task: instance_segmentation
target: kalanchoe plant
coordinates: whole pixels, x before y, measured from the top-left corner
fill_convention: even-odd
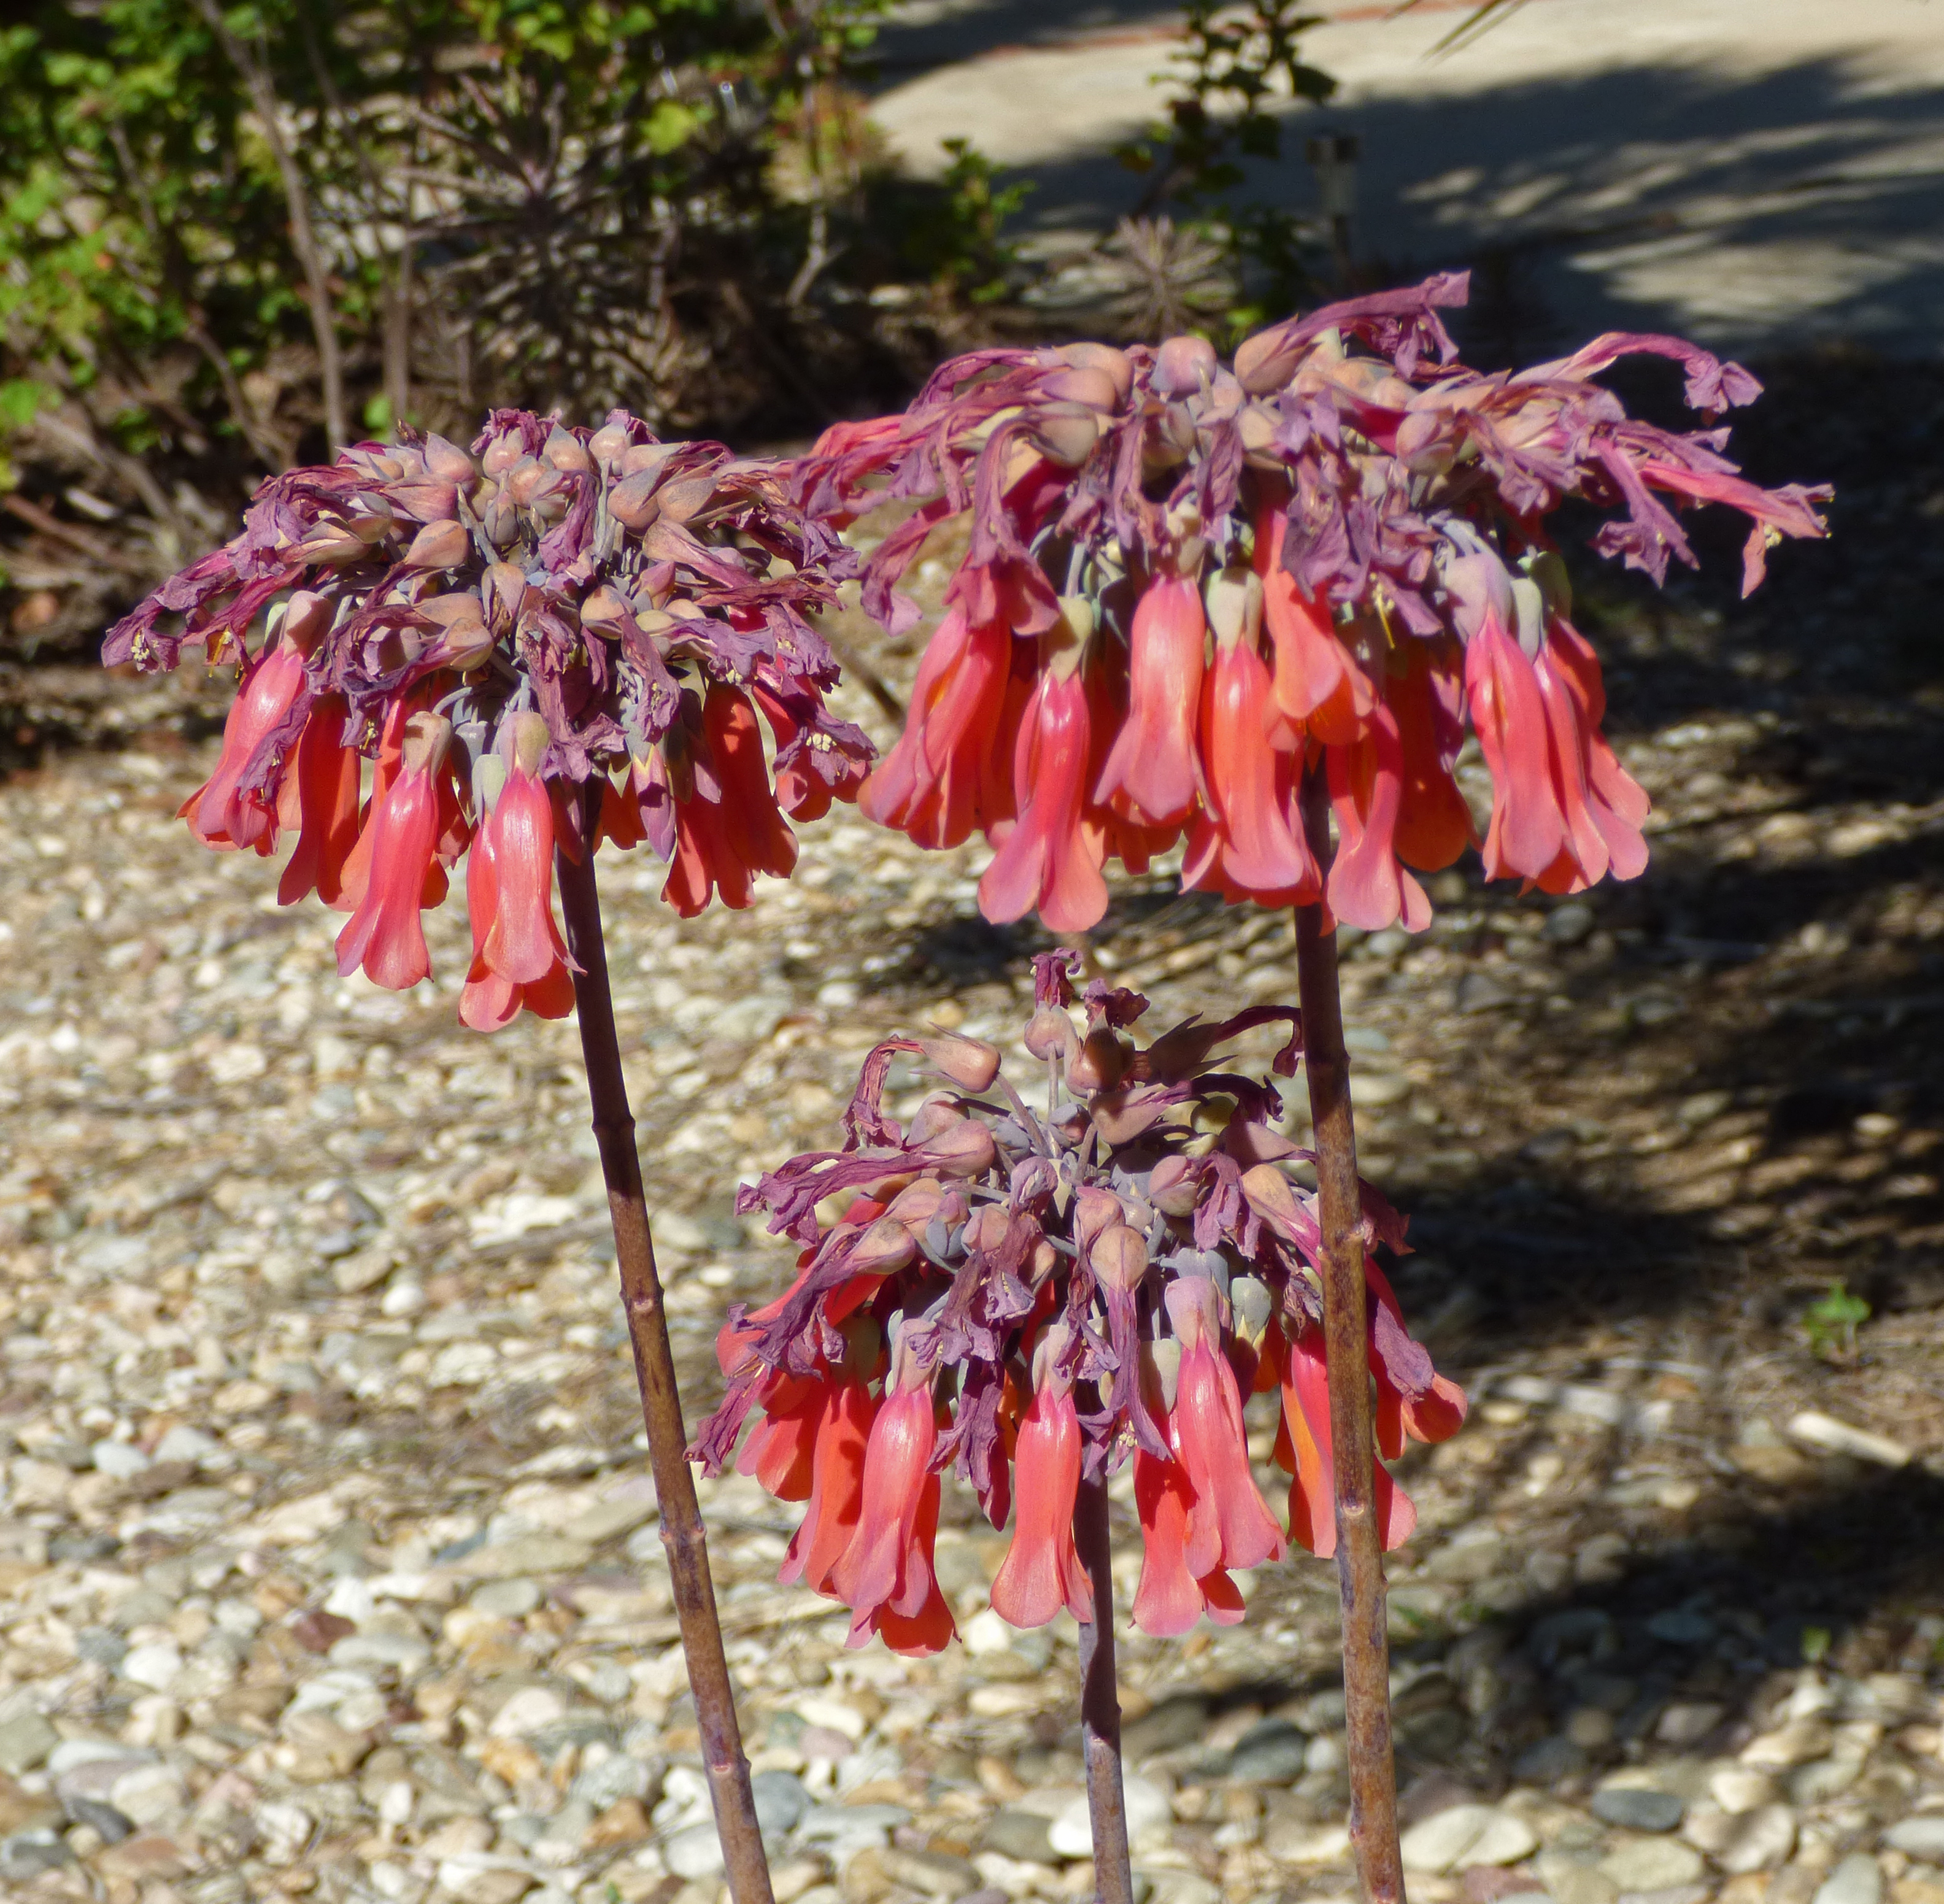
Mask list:
[[[644,423],[617,411],[595,431],[500,410],[467,452],[435,436],[358,445],[328,468],[294,470],[264,484],[235,540],[177,574],[109,633],[103,659],[152,670],[174,666],[186,644],[241,675],[216,771],[181,813],[211,847],[269,854],[294,833],[278,897],[318,897],[350,915],[337,942],[339,970],[401,989],[429,976],[421,911],[445,898],[450,870],[464,854],[473,953],[459,1006],[464,1023],[491,1030],[526,1010],[555,1019],[576,1008],[672,1579],[727,1874],[737,1904],[771,1904],[770,1881],[712,1595],[616,1032],[593,863],[599,842],[648,843],[671,863],[664,895],[681,914],[749,905],[756,873],[789,874],[796,847],[783,814],[810,819],[854,795],[871,757],[866,737],[825,707],[838,669],[806,614],[830,601],[852,561],[833,533],[792,505],[778,466],[737,459],[718,444],[658,442]],[[564,934],[553,915],[557,874]]]
[[[796,846],[783,814],[813,818],[854,795],[871,755],[865,736],[825,707],[837,666],[805,614],[831,601],[852,559],[831,532],[790,505],[778,466],[735,458],[718,444],[657,441],[644,424],[617,411],[594,432],[501,410],[467,452],[435,435],[347,450],[334,465],[275,477],[257,493],[238,537],[171,579],[108,634],[104,660],[165,669],[191,644],[241,675],[215,774],[182,809],[192,830],[211,846],[271,854],[297,836],[278,894],[288,903],[311,893],[351,916],[338,941],[340,969],[399,989],[429,975],[420,910],[444,898],[450,869],[465,853],[474,950],[460,1014],[472,1026],[493,1029],[524,1009],[558,1018],[574,1003],[569,959],[550,912],[554,845],[577,860],[604,838],[623,847],[644,841],[671,863],[664,895],[681,914],[749,904],[755,875],[789,873]],[[774,767],[766,766],[759,714],[774,737]],[[361,802],[361,755],[374,763]]]
[[[1750,518],[1745,589],[1780,537],[1820,536],[1819,490],[1758,488],[1727,460],[1719,414],[1758,393],[1748,372],[1672,338],[1613,333],[1558,362],[1488,376],[1463,368],[1438,312],[1465,300],[1465,278],[1444,275],[1294,318],[1245,340],[1229,366],[1192,336],[1148,348],[983,351],[943,365],[903,416],[832,427],[796,469],[806,506],[840,522],[887,500],[916,505],[865,565],[864,606],[893,628],[916,615],[895,586],[934,528],[969,513],[968,548],[947,589],[948,614],[924,653],[904,734],[860,793],[861,810],[927,847],[952,846],[982,828],[996,850],[979,885],[986,916],[1084,931],[1104,914],[1109,859],[1136,870],[1180,844],[1182,884],[1262,904],[1293,904],[1318,1181],[1310,1255],[1320,1285],[1343,1626],[1351,1839],[1369,1904],[1404,1904],[1391,1736],[1382,1550],[1399,1510],[1374,1452],[1396,1438],[1391,1398],[1369,1380],[1367,1346],[1386,1307],[1366,1267],[1370,1207],[1358,1176],[1333,927],[1425,928],[1431,907],[1413,872],[1440,869],[1479,841],[1453,772],[1469,724],[1493,782],[1482,851],[1487,873],[1561,894],[1643,870],[1647,800],[1605,742],[1599,663],[1577,630],[1548,518],[1570,499],[1607,515],[1594,546],[1661,580],[1671,560],[1695,561],[1679,512],[1722,501]],[[1083,1630],[1083,1729],[1103,1904],[1132,1904],[1110,1651],[1088,1653]],[[1684,434],[1640,423],[1594,378],[1623,356],[1643,353],[1675,360],[1706,428]],[[1081,1524],[1105,1536],[1082,1484]]]
[[[1512,374],[1466,370],[1438,313],[1466,297],[1463,276],[1336,304],[1257,334],[1227,367],[1196,337],[1147,347],[980,351],[942,366],[903,416],[832,427],[796,469],[799,495],[834,521],[894,498],[918,504],[864,566],[864,605],[894,629],[915,615],[895,585],[933,528],[969,511],[970,543],[947,589],[948,614],[925,651],[903,737],[864,786],[862,810],[928,847],[954,845],[981,827],[999,850],[980,884],[986,916],[1008,921],[1035,910],[1056,931],[1089,927],[1106,909],[1105,861],[1117,857],[1132,871],[1185,840],[1182,884],[1268,905],[1326,900],[1336,918],[1366,929],[1427,925],[1430,906],[1413,873],[1449,866],[1475,837],[1452,771],[1469,724],[1493,777],[1485,869],[1560,894],[1642,870],[1647,800],[1604,741],[1600,665],[1579,632],[1546,519],[1570,498],[1611,512],[1595,546],[1661,580],[1671,559],[1695,561],[1678,512],[1722,501],[1751,518],[1744,579],[1752,588],[1774,540],[1821,534],[1816,490],[1758,488],[1736,474],[1714,419],[1760,390],[1748,372],[1672,338],[1610,334],[1569,358]],[[1681,434],[1633,420],[1594,377],[1625,355],[1674,358],[1710,428]],[[1306,763],[1324,774],[1339,844],[1326,878],[1294,812]]]
[[[780,1573],[850,1606],[854,1645],[876,1633],[900,1652],[936,1651],[955,1630],[931,1565],[943,1472],[966,1481],[995,1527],[1015,1530],[990,1603],[1015,1626],[1041,1626],[1063,1607],[1090,1622],[1097,1590],[1075,1551],[1078,1490],[1130,1463],[1146,1556],[1131,1616],[1149,1635],[1181,1635],[1203,1616],[1232,1624],[1244,1611],[1231,1572],[1282,1556],[1286,1536],[1251,1479],[1241,1408],[1249,1394],[1280,1389],[1279,1462],[1290,1474],[1287,1538],[1320,1555],[1333,1551],[1330,1429],[1324,1373],[1315,1201],[1281,1167],[1309,1157],[1276,1131],[1282,1103],[1274,1083],[1226,1070],[1219,1047],[1250,1027],[1288,1020],[1292,1030],[1272,1069],[1292,1075],[1301,1037],[1297,1013],[1261,1005],[1215,1024],[1192,1019],[1142,1045],[1132,1032],[1148,1001],[1096,980],[1084,992],[1084,1030],[1069,1014],[1075,955],[1055,952],[1035,960],[1038,1005],[1024,1038],[1047,1072],[1016,1089],[992,1046],[952,1034],[886,1041],[869,1055],[845,1117],[843,1149],[797,1157],[743,1191],[740,1206],[771,1210],[771,1228],[804,1245],[790,1289],[753,1313],[735,1309],[718,1343],[728,1392],[691,1453],[717,1474],[757,1410],[737,1464],[779,1497],[808,1503]],[[1367,1361],[1377,1386],[1381,1450],[1448,1438],[1465,1419],[1465,1398],[1408,1334],[1384,1273],[1371,1261]],[[927,1057],[945,1081],[903,1128],[881,1108],[888,1066],[902,1052]],[[1407,1538],[1416,1518],[1407,1499],[1381,1469],[1377,1493],[1387,1546]],[[1364,1213],[1373,1238],[1404,1253],[1406,1223],[1367,1184]],[[838,1220],[820,1223],[820,1201],[855,1192]]]

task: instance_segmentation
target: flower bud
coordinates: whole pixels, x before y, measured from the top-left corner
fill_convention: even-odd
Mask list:
[[[1238,641],[1244,641],[1255,647],[1263,615],[1263,591],[1261,580],[1252,569],[1232,564],[1210,577],[1205,588],[1209,624],[1222,647],[1232,649]]]
[[[629,432],[623,426],[610,423],[593,433],[587,446],[589,454],[604,467],[620,460],[630,446]]]
[[[986,1041],[937,1029],[918,1041],[927,1060],[950,1081],[974,1093],[983,1092],[992,1085],[1000,1069],[1001,1055],[997,1048]]]
[[[1118,1195],[1097,1186],[1082,1184],[1075,1192],[1074,1225],[1075,1239],[1083,1248],[1105,1229],[1125,1223],[1125,1213]]]
[[[1200,1200],[1201,1186],[1190,1170],[1186,1159],[1172,1155],[1159,1161],[1150,1174],[1147,1194],[1149,1202],[1165,1215],[1182,1217],[1192,1213]]]
[[[967,1252],[995,1251],[1003,1245],[1013,1221],[1010,1212],[1003,1204],[985,1204],[974,1210],[966,1221],[963,1240]]]
[[[1103,373],[1110,381],[1115,393],[1113,408],[1126,401],[1132,389],[1133,364],[1124,350],[1103,343],[1087,341],[1059,347],[1053,354],[1066,364]],[[1078,391],[1066,390],[1058,394],[1078,396]]]
[[[1295,1190],[1289,1179],[1272,1164],[1257,1164],[1242,1174],[1240,1186],[1250,1207],[1275,1233],[1286,1239],[1293,1239],[1298,1232],[1312,1227],[1302,1213]]]
[[[1048,398],[1079,404],[1096,412],[1110,415],[1118,406],[1122,395],[1113,378],[1105,371],[1093,365],[1063,367],[1047,376],[1039,386]]]
[[[518,506],[530,506],[558,484],[559,472],[534,457],[526,457],[507,473],[502,483],[502,497]]]
[[[1074,1090],[1088,1093],[1117,1087],[1124,1074],[1130,1048],[1109,1027],[1102,1025],[1091,1029],[1067,1065],[1066,1078]]]
[[[500,561],[489,566],[483,580],[481,596],[488,624],[497,634],[509,633],[518,621],[527,589],[524,575],[518,565]]]
[[[1046,1062],[1069,1057],[1078,1044],[1072,1022],[1065,1011],[1050,1006],[1038,1009],[1029,1025],[1023,1040],[1026,1049],[1034,1057]]]
[[[1281,390],[1288,384],[1306,348],[1293,341],[1285,328],[1279,325],[1247,338],[1237,348],[1233,358],[1235,374],[1244,390],[1252,395],[1266,395]]]
[[[845,1262],[850,1270],[860,1274],[894,1274],[917,1260],[918,1248],[911,1229],[887,1213],[875,1220],[852,1244]]]
[[[1171,1337],[1141,1343],[1140,1350],[1141,1391],[1152,1411],[1171,1413],[1176,1406],[1182,1345]]]
[[[1168,338],[1157,351],[1152,377],[1154,389],[1165,397],[1183,398],[1199,394],[1205,383],[1213,377],[1218,366],[1215,349],[1204,338],[1185,335]]]
[[[913,1146],[930,1143],[937,1137],[966,1121],[966,1113],[949,1099],[935,1097],[921,1103],[911,1120],[906,1136],[906,1142]]]
[[[716,486],[714,477],[705,475],[683,478],[669,484],[660,494],[660,515],[663,519],[684,524],[703,512],[715,498]]]
[[[943,1175],[969,1179],[980,1177],[993,1167],[998,1158],[997,1146],[990,1131],[983,1122],[967,1118],[928,1142],[926,1146],[939,1170]]]
[[[661,506],[656,494],[660,481],[660,470],[649,468],[626,477],[608,494],[608,506],[610,515],[626,528],[638,532],[646,529],[659,515]]]
[[[403,559],[406,566],[422,570],[447,570],[465,563],[472,552],[471,536],[464,527],[455,520],[428,523],[418,531]]]
[[[1094,1242],[1089,1258],[1096,1275],[1102,1282],[1124,1293],[1130,1294],[1139,1287],[1146,1272],[1149,1260],[1146,1242],[1137,1232],[1125,1225],[1116,1225],[1106,1229]]]
[[[537,712],[530,710],[515,714],[510,724],[510,751],[520,771],[530,777],[537,776],[552,740],[546,719]]]
[[[508,432],[494,438],[486,448],[482,457],[482,469],[488,477],[497,477],[512,469],[525,454],[521,435],[517,432]]]
[[[652,442],[632,445],[624,453],[620,463],[620,473],[623,478],[659,469],[681,445],[678,443]]]
[[[1057,401],[1036,408],[1032,414],[1034,438],[1051,461],[1066,467],[1078,467],[1090,455],[1099,438],[1100,422],[1097,411],[1078,401]]]
[[[545,461],[555,469],[564,472],[589,472],[594,463],[586,447],[568,431],[557,425],[550,433],[541,453]]]
[[[458,446],[435,433],[427,435],[423,450],[427,474],[435,480],[465,488],[478,480],[479,472],[471,457]]]
[[[630,613],[627,601],[615,588],[604,583],[590,592],[580,605],[579,614],[582,624],[604,629],[620,626]]]
[[[266,623],[268,633],[277,636],[307,659],[330,623],[333,606],[328,598],[313,591],[300,589],[294,591]]]
[[[1271,1290],[1265,1281],[1251,1275],[1236,1275],[1230,1280],[1229,1297],[1235,1334],[1252,1349],[1259,1350],[1266,1331],[1273,1305]]]

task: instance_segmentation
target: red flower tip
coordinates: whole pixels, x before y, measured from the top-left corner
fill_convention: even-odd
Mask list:
[[[695,917],[717,893],[727,906],[739,909],[750,905],[758,872],[786,878],[796,863],[796,841],[782,817],[768,778],[757,717],[746,696],[734,689],[712,684],[703,702],[697,766],[706,767],[715,785],[706,788],[701,771],[691,775],[689,793],[675,800],[676,843],[663,896],[682,917]]]
[[[1173,574],[1156,578],[1143,592],[1132,617],[1128,662],[1130,701],[1127,717],[1115,737],[1093,796],[1097,802],[1147,827],[1177,827],[1189,815],[1197,792],[1195,731],[1205,662],[1206,624],[1199,587],[1194,578]]]

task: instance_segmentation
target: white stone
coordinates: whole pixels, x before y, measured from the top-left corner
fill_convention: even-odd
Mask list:
[[[140,1767],[117,1778],[109,1792],[110,1803],[140,1828],[159,1825],[180,1812],[186,1800],[181,1778],[172,1767],[158,1764]]]
[[[1893,1468],[1902,1468],[1912,1459],[1911,1450],[1899,1442],[1859,1428],[1816,1410],[1804,1410],[1796,1414],[1787,1425],[1787,1432],[1793,1438],[1825,1450]]]
[[[1882,1874],[1875,1859],[1866,1853],[1853,1853],[1839,1861],[1814,1893],[1813,1904],[1880,1904],[1883,1893]]]
[[[165,1433],[153,1451],[153,1460],[158,1463],[186,1462],[198,1464],[218,1451],[220,1445],[214,1438],[186,1423],[177,1423]]]
[[[490,1730],[495,1736],[518,1737],[555,1722],[565,1715],[566,1703],[558,1693],[548,1687],[532,1686],[514,1692],[495,1716]]]
[[[1454,1805],[1420,1822],[1404,1835],[1401,1849],[1405,1869],[1432,1875],[1442,1874],[1462,1864],[1506,1865],[1528,1856],[1537,1847],[1537,1839],[1523,1819],[1484,1804]]]
[[[712,1822],[689,1826],[672,1835],[660,1846],[663,1859],[672,1875],[688,1880],[704,1879],[721,1872],[725,1866],[718,1836]]]
[[[91,1450],[94,1466],[97,1472],[121,1479],[128,1479],[147,1470],[152,1464],[151,1457],[131,1443],[104,1438],[94,1443]]]
[[[1884,1841],[1887,1847],[1928,1862],[1944,1863],[1944,1813],[1920,1813],[1901,1820],[1886,1832]]]
[[[166,1692],[181,1672],[183,1663],[180,1653],[172,1644],[156,1643],[133,1648],[123,1659],[119,1669],[122,1678],[156,1692]]]

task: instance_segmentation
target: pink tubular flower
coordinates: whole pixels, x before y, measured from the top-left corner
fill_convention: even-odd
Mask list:
[[[1044,1625],[1064,1606],[1082,1623],[1093,1619],[1090,1583],[1075,1553],[1072,1522],[1081,1472],[1081,1437],[1070,1386],[1049,1371],[1039,1385],[1019,1429],[1016,1447],[1015,1532],[1004,1560],[992,1584],[991,1604],[1003,1619],[1020,1629]]]
[[[1640,829],[1650,807],[1647,795],[1624,770],[1601,731],[1605,697],[1598,658],[1585,640],[1563,618],[1551,621],[1534,669],[1547,715],[1552,771],[1567,835],[1559,857],[1537,881],[1543,889],[1555,894],[1583,890],[1609,872],[1623,880],[1638,876],[1647,863],[1647,849]]]
[[[1249,608],[1244,605],[1228,627],[1218,625],[1216,660],[1203,681],[1199,738],[1204,807],[1191,820],[1181,882],[1184,888],[1210,887],[1232,900],[1252,899],[1263,905],[1310,903],[1318,895],[1318,869],[1303,838],[1296,804],[1301,755],[1273,743],[1269,734],[1273,714],[1269,673],[1255,646]]]
[[[361,967],[372,982],[391,990],[408,988],[429,975],[429,961],[420,917],[420,908],[444,897],[446,876],[435,861],[441,823],[440,792],[435,783],[443,771],[451,737],[451,724],[435,714],[415,714],[406,722],[398,774],[376,806],[366,830],[371,841],[368,877],[362,897],[337,942],[339,971],[343,977]]]
[[[998,748],[1011,670],[1013,636],[1003,623],[972,623],[957,606],[950,610],[926,651],[912,694],[906,727],[892,751],[865,780],[858,795],[859,810],[875,822],[904,831],[921,845],[940,848],[961,844],[977,826],[990,827],[1014,811],[1012,790]]]
[[[1238,1591],[1226,1572],[1218,1568],[1198,1579],[1189,1570],[1185,1554],[1194,1493],[1178,1460],[1161,1460],[1140,1447],[1134,1455],[1133,1483],[1137,1511],[1143,1537],[1143,1561],[1130,1616],[1137,1629],[1153,1638],[1173,1638],[1189,1632],[1204,1613],[1217,1626],[1238,1624],[1246,1610]]]
[[[1281,559],[1288,521],[1281,510],[1258,517],[1257,550],[1264,592],[1263,612],[1274,648],[1273,695],[1276,707],[1292,725],[1328,745],[1346,744],[1355,741],[1376,701],[1370,682],[1339,637],[1327,604],[1306,600]]]
[[[1205,661],[1206,623],[1199,588],[1193,577],[1166,574],[1152,580],[1143,593],[1132,618],[1128,661],[1130,703],[1094,791],[1094,801],[1144,826],[1173,828],[1188,817],[1197,792],[1195,731]]]
[[[278,903],[289,905],[314,889],[327,906],[340,904],[345,867],[358,840],[361,758],[345,740],[348,710],[341,696],[321,697],[313,705],[298,742],[294,770],[286,775],[278,801],[278,824],[299,832],[298,842],[279,881]]]
[[[1286,1544],[1256,1487],[1250,1472],[1238,1383],[1226,1357],[1219,1352],[1220,1327],[1213,1314],[1216,1292],[1206,1278],[1183,1278],[1167,1286],[1164,1306],[1182,1345],[1171,1434],[1192,1498],[1188,1515],[1184,1562],[1196,1579],[1217,1571],[1254,1566],[1284,1554]]]
[[[789,1544],[778,1579],[784,1585],[799,1580],[819,1594],[833,1595],[832,1576],[856,1534],[863,1502],[863,1480],[867,1448],[879,1404],[860,1380],[847,1374],[823,1386],[823,1410],[815,1428],[810,1489],[804,1516]]]
[[[1429,640],[1413,638],[1403,644],[1402,670],[1386,675],[1384,702],[1395,718],[1403,750],[1403,787],[1395,840],[1398,858],[1418,871],[1437,871],[1452,864],[1475,837],[1469,810],[1452,778],[1452,770],[1463,743],[1463,651],[1455,638],[1446,636]]]
[[[1375,704],[1357,740],[1327,749],[1327,781],[1338,826],[1339,841],[1326,883],[1329,908],[1340,921],[1370,932],[1401,922],[1407,931],[1421,932],[1431,923],[1430,905],[1420,885],[1399,863],[1395,837],[1401,811],[1405,762],[1396,717],[1386,704]]]
[[[1533,664],[1493,607],[1487,607],[1466,647],[1466,686],[1472,723],[1493,779],[1493,812],[1483,851],[1487,877],[1516,876],[1536,881],[1551,869],[1566,845],[1565,829],[1552,778],[1546,706]]]
[[[1289,1502],[1290,1538],[1318,1558],[1330,1558],[1336,1552],[1333,1456],[1324,1346],[1320,1329],[1311,1328],[1284,1340],[1281,1368],[1283,1416],[1278,1452],[1293,1474]],[[1380,1462],[1373,1462],[1373,1497],[1383,1551],[1390,1551],[1408,1540],[1416,1524],[1416,1509]]]
[[[1057,654],[1044,671],[1022,718],[1014,756],[1014,781],[1020,805],[1020,815],[979,882],[981,910],[994,922],[1010,922],[1036,909],[1049,927],[1057,931],[1084,930],[1100,921],[1107,904],[1100,832],[1083,815],[1090,734],[1090,712],[1075,648],[1068,647]]]
[[[688,798],[678,800],[675,810],[676,846],[663,895],[682,917],[694,917],[706,907],[713,890],[731,909],[742,909],[752,901],[754,875],[761,872],[785,878],[794,869],[796,841],[778,810],[765,768],[760,729],[748,698],[734,689],[711,684],[703,705],[702,725],[706,761],[716,782],[713,798],[696,783]]]
[[[305,660],[303,650],[287,635],[259,660],[226,717],[222,751],[214,774],[178,811],[178,817],[187,819],[192,832],[206,844],[220,847],[252,847],[266,857],[275,847],[278,828],[278,799],[262,790],[243,792],[241,779],[258,747],[289,712],[304,686]]]
[[[884,1399],[871,1429],[863,1468],[860,1512],[856,1530],[829,1576],[832,1590],[853,1611],[850,1644],[858,1644],[890,1619],[913,1623],[913,1631],[930,1617],[933,1601],[943,1607],[931,1565],[940,1484],[929,1469],[937,1435],[929,1382],[912,1371],[912,1386],[896,1390]]]
[[[564,946],[551,910],[555,825],[552,798],[537,774],[550,740],[546,721],[538,715],[525,712],[509,723],[512,760],[497,801],[475,837],[468,864],[467,892],[475,952],[459,1005],[461,1021],[478,1030],[497,1029],[525,1008],[544,1018],[563,1018],[573,1007],[575,994]]]

